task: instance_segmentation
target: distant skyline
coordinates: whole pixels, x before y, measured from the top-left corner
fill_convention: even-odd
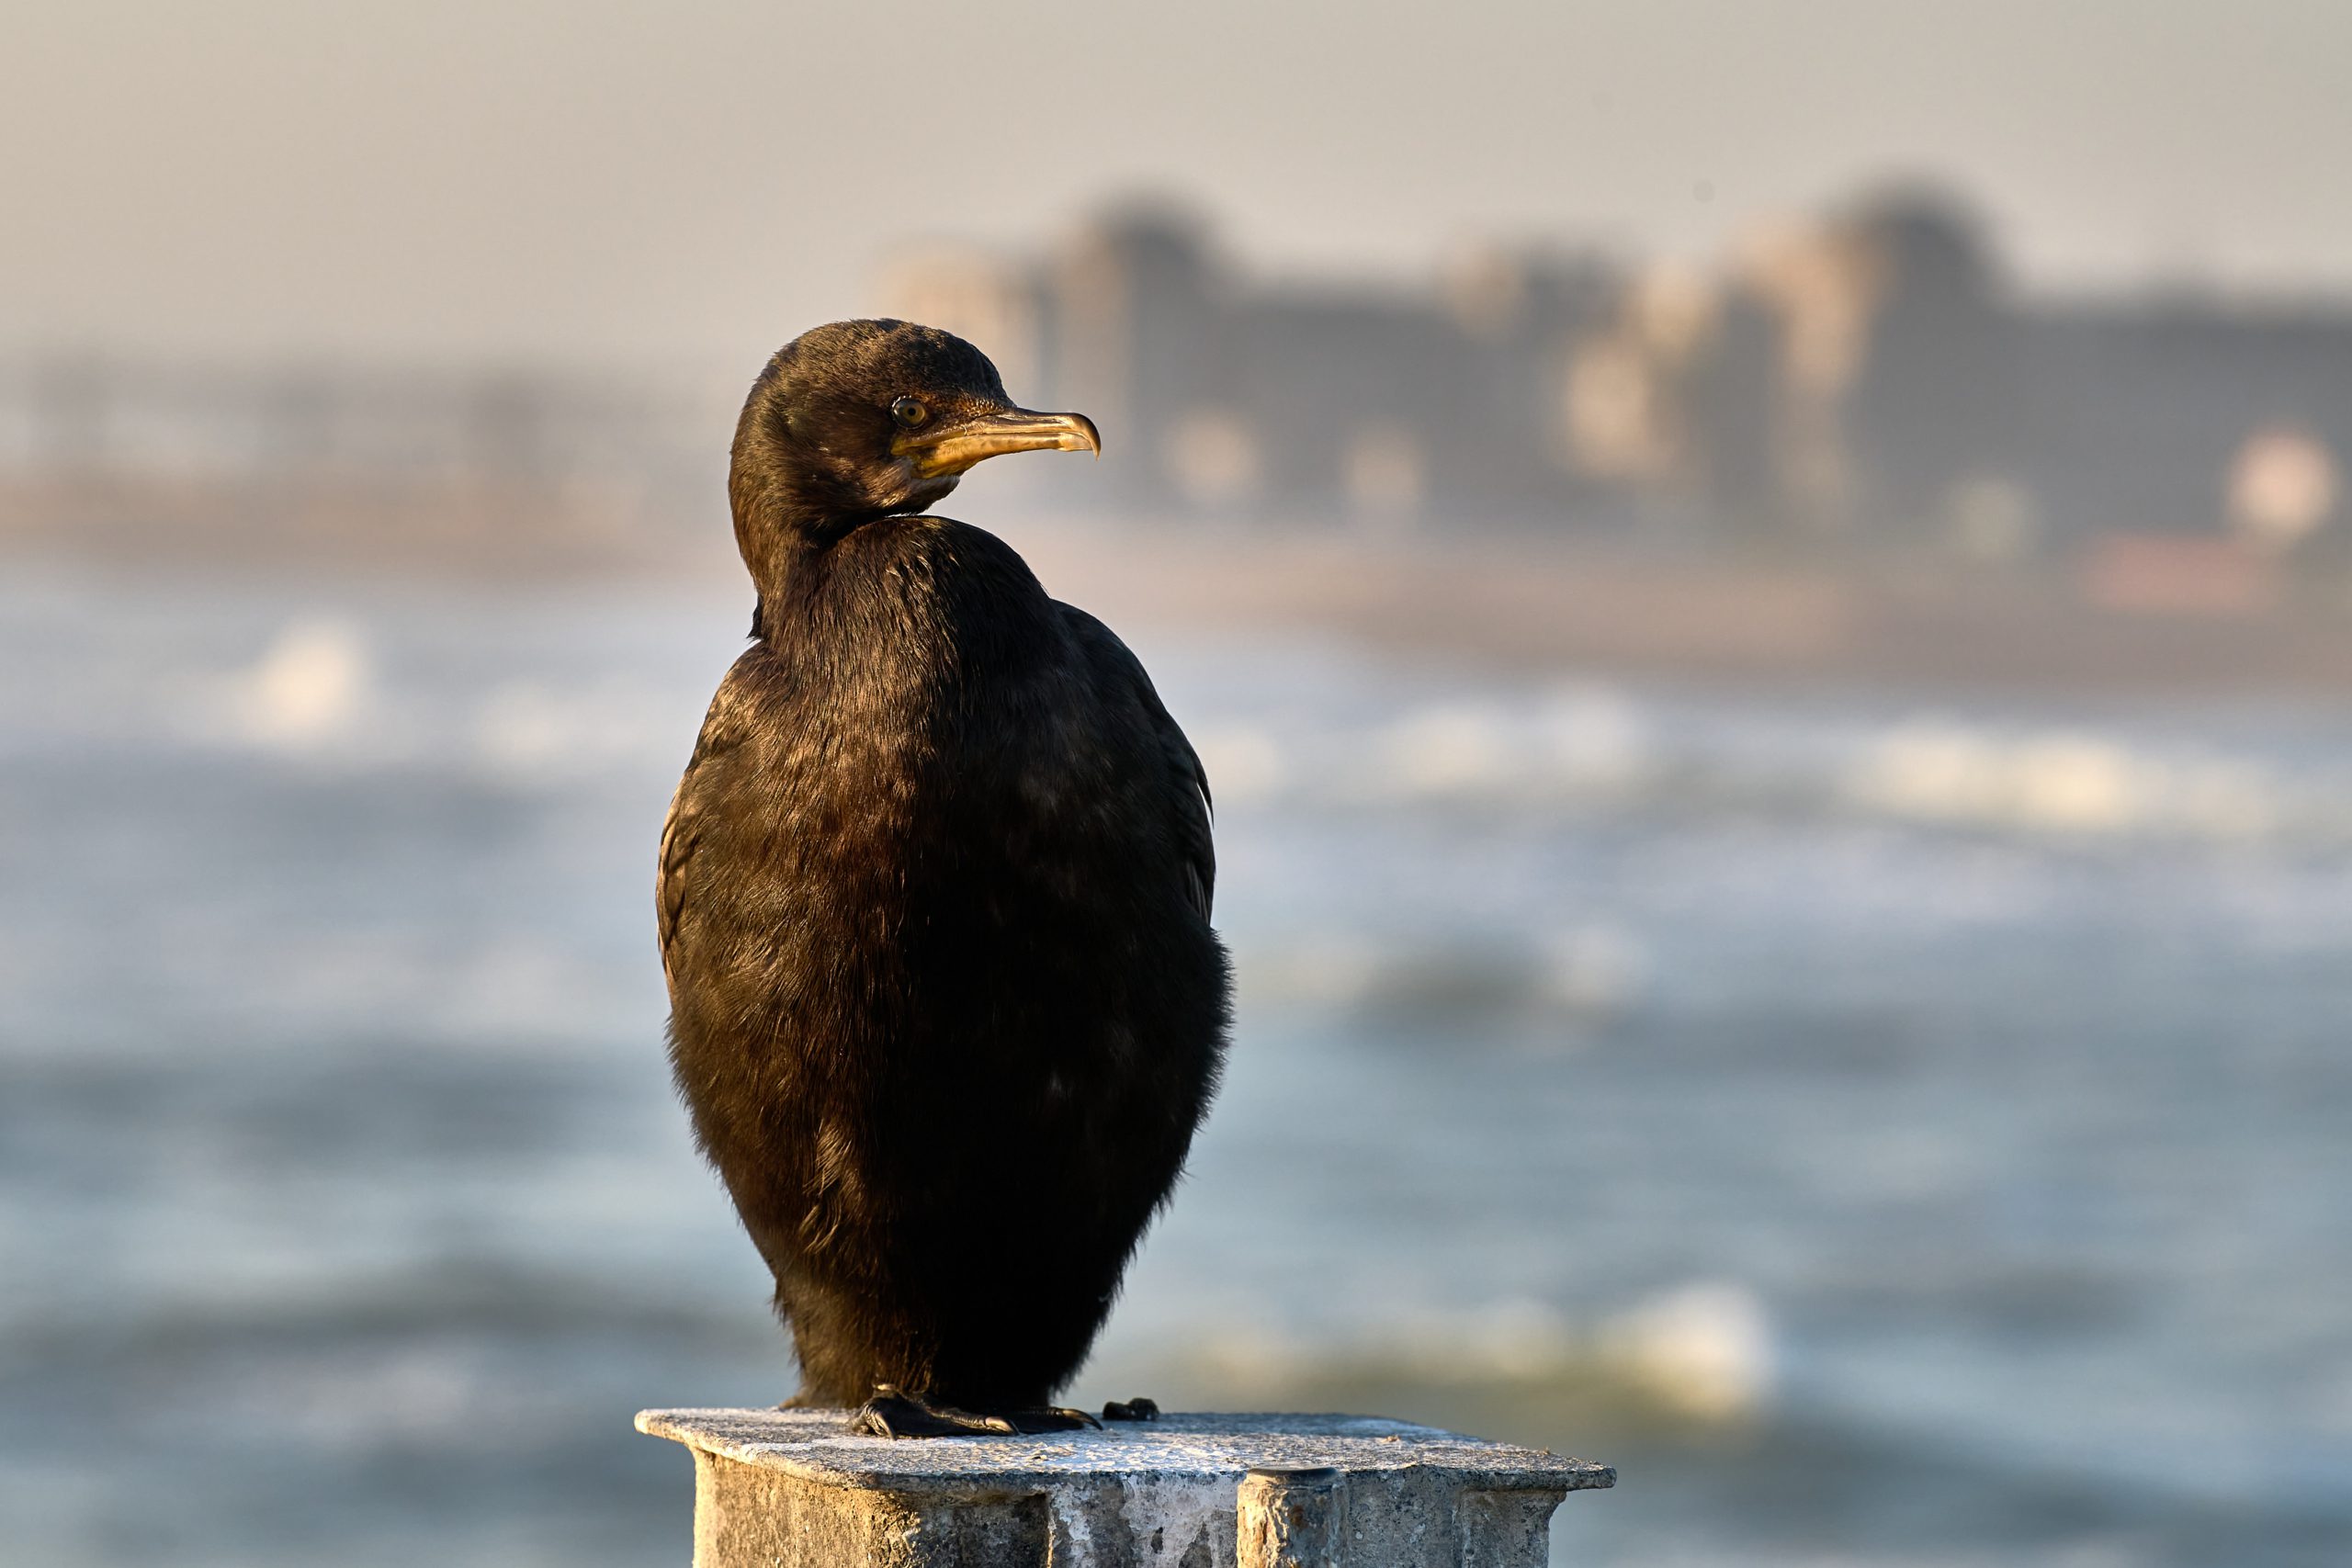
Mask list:
[[[1251,6],[1218,0],[1151,9],[1015,0],[976,6],[585,5],[519,0],[319,6],[281,0],[35,6],[17,0],[0,57],[0,353],[45,347],[254,360],[301,355],[744,367],[802,325],[872,307],[877,264],[904,243],[944,236],[1025,250],[1122,192],[1159,191],[1198,205],[1245,264],[1275,273],[1416,276],[1467,240],[1543,239],[1706,260],[1752,220],[1814,209],[1893,178],[1928,179],[1960,193],[1994,224],[2002,254],[2031,288],[2129,288],[2194,280],[2237,292],[2351,294],[2352,6],[2332,0],[2224,4],[1826,3]]]

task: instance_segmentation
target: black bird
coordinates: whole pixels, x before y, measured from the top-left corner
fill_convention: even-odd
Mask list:
[[[1206,777],[1136,657],[1098,620],[1048,597],[1015,551],[980,528],[922,513],[983,458],[1025,450],[1101,450],[1090,419],[1015,408],[987,356],[939,330],[884,319],[820,326],[778,351],[753,385],[734,436],[729,489],[737,542],[758,591],[753,638],[716,694],[662,830],[658,904],[674,1071],[697,1135],[771,1270],[802,1374],[794,1405],[864,1406],[867,1428],[888,1435],[1048,1429],[1088,1418],[1049,1404],[1088,1353],[1143,1230],[1172,1189],[1220,1072],[1228,1015],[1229,966],[1210,922],[1214,866]]]

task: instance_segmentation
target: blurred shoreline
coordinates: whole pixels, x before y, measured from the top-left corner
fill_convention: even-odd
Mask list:
[[[1335,637],[1494,668],[1555,669],[1758,685],[1892,685],[2002,694],[2068,693],[2331,699],[2352,693],[2352,598],[2329,579],[2291,581],[2256,553],[2139,563],[2087,556],[2068,570],[2030,573],[1954,558],[1781,556],[1744,559],[1522,525],[1377,533],[1325,523],[1081,518],[1063,512],[1008,521],[993,502],[956,509],[1019,547],[1052,592],[1118,623]],[[690,525],[649,522],[645,501],[621,487],[477,486],[416,494],[315,487],[187,489],[17,484],[0,492],[0,558],[113,573],[537,584],[635,582],[718,587],[742,581],[720,504]]]
[[[2252,613],[2133,608],[2086,602],[2099,584],[1910,563],[1731,563],[1500,531],[1382,540],[1348,533],[1208,533],[1136,529],[1036,530],[1024,550],[1051,590],[1107,615],[1252,629],[1311,630],[1497,665],[1761,684],[1894,684],[2016,694],[2035,691],[2172,694],[2331,696],[2352,692],[2352,611],[2316,593],[2280,596]]]

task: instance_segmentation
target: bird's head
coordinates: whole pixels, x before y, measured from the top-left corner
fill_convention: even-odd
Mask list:
[[[741,416],[732,452],[730,492],[739,540],[758,576],[762,555],[796,540],[827,542],[880,517],[919,511],[945,496],[967,469],[989,457],[1024,450],[1101,450],[1094,423],[1081,414],[1035,412],[1012,404],[992,363],[974,345],[944,331],[890,319],[834,322],[807,332],[777,352],[754,384]]]

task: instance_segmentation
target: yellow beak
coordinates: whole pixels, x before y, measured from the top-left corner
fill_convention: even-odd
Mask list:
[[[1006,454],[1036,450],[1091,451],[1101,454],[1099,432],[1090,418],[1075,412],[1042,412],[1013,409],[942,423],[936,428],[906,432],[893,442],[893,454],[911,458],[918,475],[925,479],[961,474],[986,458]]]

